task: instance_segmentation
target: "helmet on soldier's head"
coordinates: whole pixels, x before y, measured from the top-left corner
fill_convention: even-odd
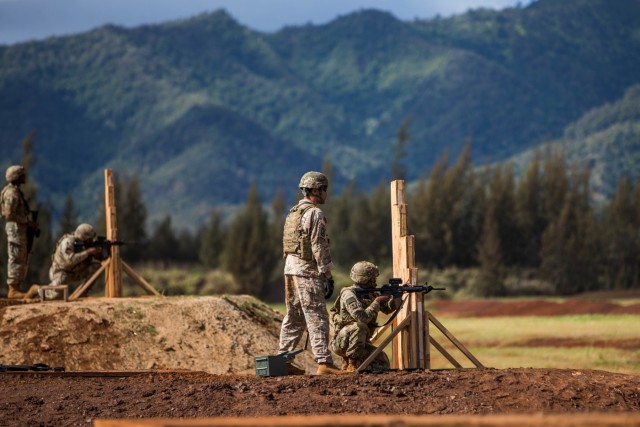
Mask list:
[[[74,237],[82,241],[86,241],[95,239],[96,233],[93,227],[88,224],[84,223],[79,225],[76,229],[74,233]]]
[[[21,177],[26,175],[26,171],[24,167],[21,165],[11,165],[6,171],[6,181],[8,182],[12,182],[17,180]]]
[[[365,261],[360,261],[355,264],[352,268],[350,273],[350,277],[353,282],[358,285],[366,285],[371,283],[375,283],[376,278],[379,276],[379,270],[377,266],[369,262]]]
[[[302,176],[298,187],[301,188],[316,189],[320,188],[324,186],[328,186],[329,184],[327,177],[323,173],[311,171],[306,173]]]

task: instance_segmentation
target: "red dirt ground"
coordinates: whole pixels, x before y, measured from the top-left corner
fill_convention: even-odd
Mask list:
[[[0,426],[89,426],[97,419],[181,418],[362,414],[410,415],[571,414],[595,414],[589,425],[598,425],[598,414],[629,414],[633,422],[619,425],[640,425],[640,377],[593,370],[565,369],[482,369],[387,372],[383,374],[354,374],[320,377],[311,375],[288,377],[255,378],[252,362],[253,355],[275,354],[280,316],[251,298],[197,298],[136,300],[129,299],[22,305],[0,308],[0,363],[26,364],[40,362],[55,366],[62,365],[76,373],[0,373]],[[507,303],[429,301],[437,316],[526,315],[592,313],[640,313],[638,305],[623,306],[603,301],[580,300],[561,304],[534,301]],[[304,354],[297,363],[312,373],[315,364]],[[143,370],[138,372],[108,373],[108,369]],[[570,347],[571,338],[556,343]],[[166,369],[185,369],[173,373]]]

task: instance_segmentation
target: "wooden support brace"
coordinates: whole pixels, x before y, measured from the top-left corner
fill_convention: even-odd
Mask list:
[[[368,367],[371,362],[377,357],[379,353],[383,351],[386,346],[395,338],[397,334],[401,332],[406,327],[408,323],[410,318],[408,317],[399,323],[395,330],[389,335],[371,355],[357,368],[356,372],[361,372]]]
[[[126,274],[128,274],[132,280],[133,280],[146,290],[150,294],[157,296],[161,296],[161,294],[141,276],[134,271],[125,261],[121,261],[122,266]]]
[[[108,266],[110,262],[110,259],[106,259],[108,260],[103,261],[101,267],[88,279],[78,288],[76,289],[68,299],[68,301],[75,301],[87,291],[102,273]]]
[[[484,368],[480,361],[474,357],[472,353],[445,328],[431,313],[427,312],[428,318],[458,349],[478,368]]]
[[[462,366],[454,357],[442,346],[432,337],[429,337],[430,342],[449,362],[453,364],[454,367],[458,368],[462,368]]]

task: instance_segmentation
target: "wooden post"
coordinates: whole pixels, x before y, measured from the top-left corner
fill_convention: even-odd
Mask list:
[[[117,240],[117,221],[115,199],[115,187],[113,181],[112,169],[105,169],[104,173],[105,179],[105,198],[106,220],[106,238],[109,240]],[[120,262],[119,247],[116,245],[112,245],[110,251],[110,262],[106,269],[106,274],[105,297],[122,297],[122,267]]]
[[[405,318],[409,318],[409,325],[394,338],[393,356],[393,367],[400,369],[425,368],[423,304],[423,296],[420,292],[404,295],[407,300],[394,322],[394,327],[403,322]],[[405,182],[401,180],[391,181],[391,201],[393,272],[394,277],[401,278],[404,283],[416,285],[418,281],[418,271],[415,264],[415,245],[414,236],[408,234],[407,217],[407,205],[405,201]]]

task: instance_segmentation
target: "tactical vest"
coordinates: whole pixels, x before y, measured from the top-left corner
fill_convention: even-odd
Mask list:
[[[29,213],[28,203],[26,201],[20,189],[12,184],[8,183],[2,190],[0,197],[0,213],[2,217],[8,220],[12,217],[11,206],[5,198],[6,193],[12,190],[17,191],[22,203],[20,207],[18,212],[13,212],[14,216],[11,220],[24,217],[25,222],[28,219]]]
[[[307,210],[315,206],[310,202],[304,201],[292,207],[285,221],[283,236],[283,256],[290,254],[297,255],[302,259],[308,261],[313,259],[310,236],[302,230],[302,220],[303,216]]]
[[[10,209],[9,205],[5,200],[5,194],[9,188],[9,185],[6,185],[3,189],[0,197],[1,203],[1,208],[0,212],[1,216],[5,219],[9,217],[10,213],[9,209]]]
[[[62,236],[58,241],[54,252],[51,257],[53,263],[58,270],[64,271],[68,273],[78,273],[82,271],[86,268],[87,260],[71,266],[69,266],[67,261],[64,257],[60,247],[65,239],[72,238],[75,243],[75,238],[74,234],[69,233]],[[91,262],[88,257],[89,261],[87,262]]]

